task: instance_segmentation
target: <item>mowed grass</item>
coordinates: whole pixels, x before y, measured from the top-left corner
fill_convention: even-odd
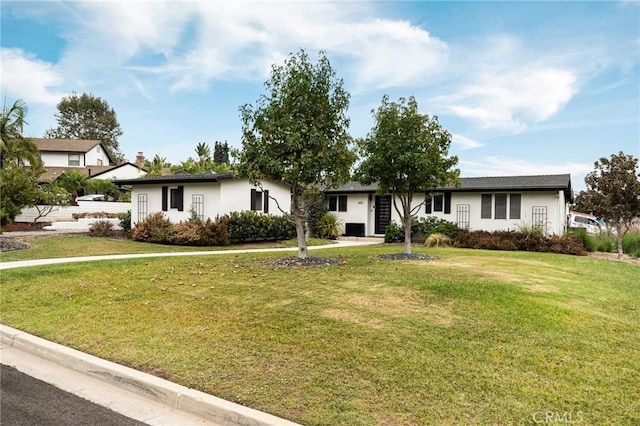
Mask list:
[[[313,251],[313,256],[342,257],[347,264],[320,267],[286,268],[269,266],[266,261],[285,255],[281,253],[144,259],[76,264],[2,271],[0,311],[5,324],[119,363],[125,364],[226,399],[308,425],[534,424],[547,414],[592,425],[640,424],[640,270],[638,266],[589,258],[549,254],[417,248],[416,252],[439,256],[438,261],[395,261],[379,259],[378,255],[401,251],[397,245]]]

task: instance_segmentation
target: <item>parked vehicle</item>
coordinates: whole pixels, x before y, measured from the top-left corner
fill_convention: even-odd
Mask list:
[[[586,213],[570,211],[567,220],[567,224],[568,228],[572,229],[579,228],[585,229],[587,233],[592,234],[597,234],[602,232],[602,224],[596,216]]]
[[[110,201],[112,202],[115,201],[114,197],[108,195],[107,200],[105,200],[105,199],[104,195],[100,194],[91,194],[82,196],[76,198],[76,201]]]

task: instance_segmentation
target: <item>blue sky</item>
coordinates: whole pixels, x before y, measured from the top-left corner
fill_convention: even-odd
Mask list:
[[[149,159],[157,154],[176,164],[189,158],[199,142],[227,141],[232,147],[241,148],[239,106],[257,101],[273,63],[281,64],[288,54],[304,47],[315,60],[317,50],[324,49],[351,96],[349,112],[353,137],[366,136],[373,124],[371,110],[377,108],[384,93],[393,100],[414,95],[422,112],[438,116],[441,124],[454,136],[450,153],[458,155],[462,177],[571,173],[574,189],[584,189],[584,178],[598,158],[622,151],[640,158],[640,5],[639,1],[535,1],[395,2],[367,1],[211,1],[207,2],[161,1],[1,1],[1,91],[8,104],[22,98],[28,106],[26,136],[41,137],[46,129],[56,126],[56,105],[66,94],[87,92],[104,99],[114,108],[124,133],[119,142],[122,151],[131,162],[140,150]]]

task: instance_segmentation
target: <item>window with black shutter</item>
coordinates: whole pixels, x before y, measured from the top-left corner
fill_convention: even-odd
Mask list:
[[[446,192],[444,195],[444,213],[446,214],[450,214],[451,212],[451,192]]]
[[[442,194],[438,194],[434,196],[433,197],[433,211],[436,212],[442,212],[443,210],[443,196]]]
[[[264,194],[263,209],[264,213],[268,213],[269,211],[269,191],[265,189]]]
[[[338,211],[342,212],[346,212],[347,210],[347,195],[339,195],[338,198]]]
[[[161,189],[162,193],[162,211],[167,211],[168,209],[168,188],[167,186],[163,186]]]
[[[492,194],[482,194],[481,197],[481,218],[484,219],[491,219],[492,215]]]
[[[510,194],[510,219],[521,219],[521,194]]]
[[[256,211],[262,211],[262,192],[255,189],[251,189],[251,210]]]

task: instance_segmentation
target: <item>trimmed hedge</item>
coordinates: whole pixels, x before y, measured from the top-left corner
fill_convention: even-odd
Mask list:
[[[473,231],[461,230],[452,242],[453,247],[480,249],[546,252],[558,253],[576,255],[586,255],[587,253],[583,241],[579,236],[571,235],[559,235],[546,236],[537,232],[501,231],[487,232],[489,231]]]
[[[176,224],[171,223],[162,212],[152,213],[134,227],[131,233],[131,239],[138,241],[165,244],[192,246],[226,246],[233,242],[277,240],[287,240],[296,237],[295,225],[291,216],[276,216],[259,214],[253,211],[245,211],[243,212],[234,212],[227,216],[220,216],[213,220],[209,219],[205,221],[195,220],[182,221]]]

